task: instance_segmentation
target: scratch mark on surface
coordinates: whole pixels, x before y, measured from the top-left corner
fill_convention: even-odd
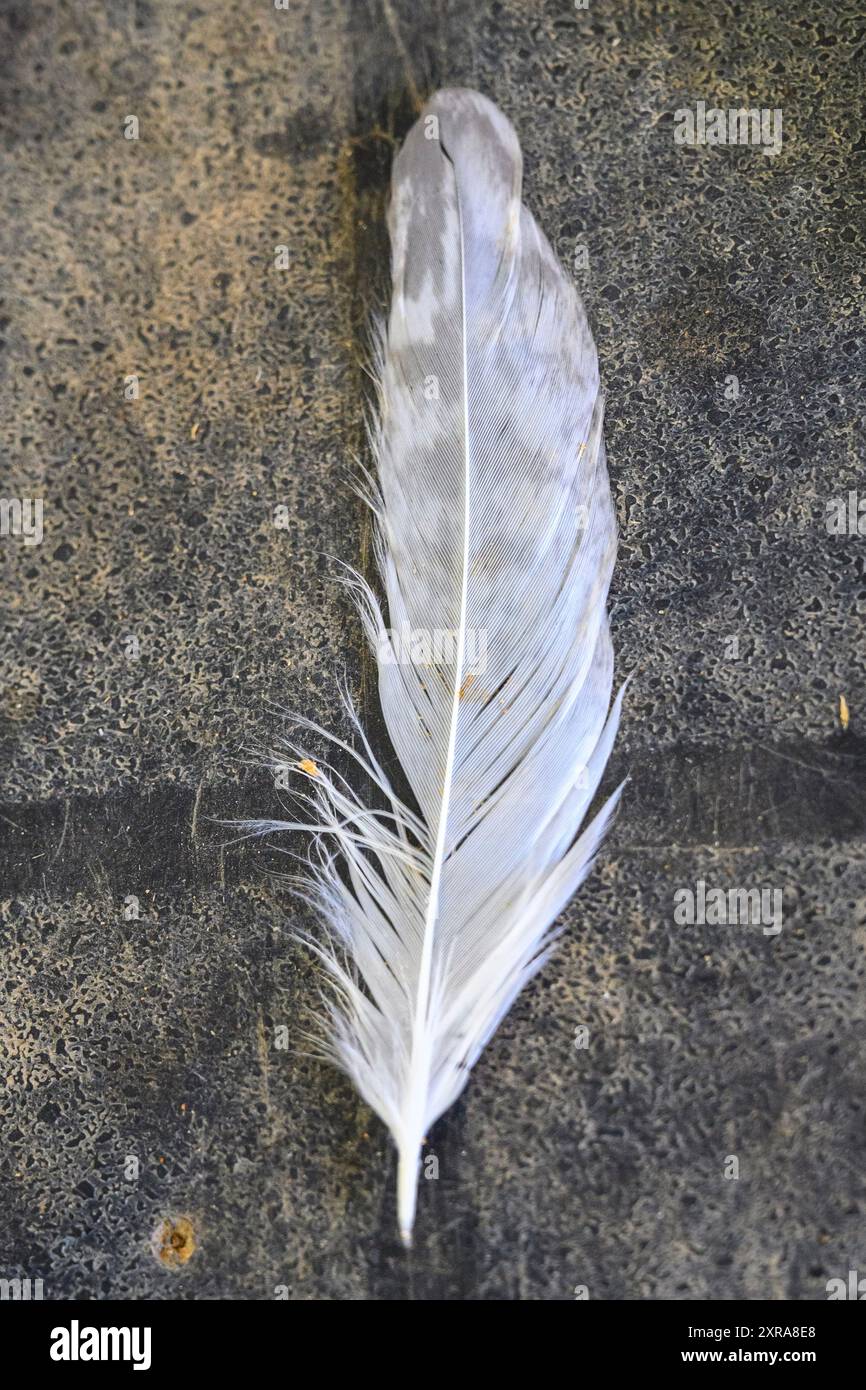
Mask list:
[[[64,817],[60,840],[51,862],[55,862],[61,853],[65,840],[69,823],[71,802],[67,798],[64,803]]]
[[[270,1094],[269,1079],[270,1063],[263,1011],[259,1006],[256,1027],[257,1049],[259,1062],[260,1078],[260,1091],[268,1122],[268,1142],[273,1142],[274,1114]]]
[[[405,71],[407,87],[416,111],[420,112],[424,104],[415,80],[411,59],[399,30],[398,22],[389,0],[382,0],[382,10],[385,21],[400,55]]]
[[[199,782],[194,802],[191,819],[190,828],[190,838],[192,843],[195,843],[197,830],[197,824],[199,809],[204,783],[204,777]]]

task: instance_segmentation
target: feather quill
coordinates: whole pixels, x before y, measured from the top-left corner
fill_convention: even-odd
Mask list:
[[[346,697],[357,746],[332,740],[358,761],[380,794],[381,806],[368,806],[329,762],[315,763],[293,742],[315,838],[300,893],[319,910],[326,930],[311,943],[330,975],[323,1051],[344,1069],[393,1134],[398,1152],[398,1223],[404,1242],[411,1243],[421,1147],[428,1128],[459,1096],[480,1053],[520,990],[543,964],[558,933],[554,921],[588,872],[619,797],[619,788],[581,831],[617,733],[622,691],[611,707],[613,658],[605,606],[617,541],[601,431],[603,410],[594,344],[579,298],[521,198],[522,158],[515,132],[503,114],[482,95],[463,89],[439,91],[427,104],[394,162],[389,217],[394,287],[377,363],[379,409],[371,433],[377,471],[368,481],[384,603],[358,573],[349,576],[378,664],[378,686],[385,723],[412,797],[397,794]],[[267,821],[258,830],[296,830],[300,821]],[[326,732],[301,719],[307,732]]]

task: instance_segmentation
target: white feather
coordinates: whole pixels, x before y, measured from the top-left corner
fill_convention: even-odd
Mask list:
[[[393,300],[379,364],[380,410],[372,438],[378,473],[371,495],[385,608],[360,575],[351,576],[367,633],[378,655],[379,691],[385,724],[416,805],[398,796],[352,712],[360,748],[353,753],[381,793],[382,807],[371,809],[329,765],[304,763],[316,840],[312,875],[301,889],[327,925],[315,948],[331,976],[325,1048],[389,1128],[398,1148],[398,1220],[405,1242],[412,1238],[420,1148],[430,1126],[463,1090],[471,1068],[517,993],[543,963],[556,934],[554,921],[588,872],[619,795],[616,791],[581,834],[581,824],[602,776],[617,728],[622,692],[609,713],[613,661],[605,606],[617,542],[602,441],[602,404],[594,345],[579,299],[521,198],[522,158],[512,126],[487,99],[469,90],[447,90],[431,99],[395,161],[389,219],[393,253]],[[271,821],[257,829],[298,829],[302,822]]]

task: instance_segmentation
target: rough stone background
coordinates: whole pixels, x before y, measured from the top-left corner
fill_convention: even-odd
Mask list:
[[[864,372],[860,299],[863,25],[853,5],[598,0],[412,4],[412,0],[244,0],[20,0],[2,5],[2,495],[45,497],[44,543],[2,539],[0,1275],[43,1277],[47,1298],[272,1298],[280,1285],[295,1299],[571,1299],[578,1284],[600,1299],[823,1299],[827,1278],[866,1268],[865,1058],[864,537],[827,535],[826,501],[863,488],[856,384]],[[476,84],[508,111],[524,142],[526,198],[566,262],[585,244],[589,268],[575,271],[595,330],[608,396],[608,458],[623,538],[611,604],[620,672],[634,672],[616,762],[633,777],[604,861],[568,912],[570,928],[556,960],[515,1005],[459,1103],[430,1135],[441,1178],[422,1185],[417,1250],[407,1258],[394,1236],[394,1155],[380,1125],[341,1077],[305,1058],[300,1037],[317,972],[287,935],[296,913],[269,872],[283,863],[274,850],[230,847],[212,818],[268,812],[274,795],[255,754],[278,733],[280,705],[337,725],[336,679],[341,671],[367,699],[360,635],[329,556],[364,562],[364,518],[346,483],[362,439],[364,322],[388,264],[381,215],[392,149],[421,95],[442,82]],[[673,893],[697,881],[784,889],[784,930],[674,926]],[[783,109],[782,152],[675,145],[673,112],[696,101]],[[290,530],[270,524],[276,504],[290,507]],[[723,1179],[727,1154],[739,1157],[739,1180]],[[140,399],[123,399],[128,375],[139,375]],[[139,117],[140,139],[123,138],[128,115]]]

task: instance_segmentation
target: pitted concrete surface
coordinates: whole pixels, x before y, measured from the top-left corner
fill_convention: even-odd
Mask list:
[[[287,9],[217,0],[40,0],[3,6],[0,84],[4,186],[1,414],[4,498],[44,498],[44,539],[0,538],[3,624],[0,706],[0,1076],[0,1276],[43,1278],[46,1298],[517,1299],[824,1299],[827,1280],[866,1267],[862,1077],[865,1063],[864,535],[827,531],[827,503],[866,489],[857,387],[863,376],[860,194],[862,25],[851,6],[569,3],[563,0],[412,4],[407,0],[295,0]],[[416,1250],[407,1258],[394,1228],[394,1156],[384,1131],[345,1081],[304,1054],[317,968],[288,933],[301,914],[272,875],[287,865],[273,849],[233,846],[215,820],[272,812],[275,794],[258,756],[279,734],[283,707],[341,729],[337,684],[343,673],[377,726],[360,631],[330,557],[368,564],[366,521],[348,483],[363,446],[365,323],[388,281],[383,209],[392,152],[424,94],[443,83],[477,85],[511,116],[525,151],[525,198],[578,282],[591,318],[607,394],[608,459],[622,538],[611,603],[619,673],[633,673],[614,768],[631,776],[618,824],[593,876],[570,907],[560,954],[515,1005],[458,1103],[428,1136],[440,1176],[421,1185]],[[782,148],[678,145],[675,112],[697,104],[782,110]],[[782,928],[676,922],[677,892],[714,887],[781,891]]]

